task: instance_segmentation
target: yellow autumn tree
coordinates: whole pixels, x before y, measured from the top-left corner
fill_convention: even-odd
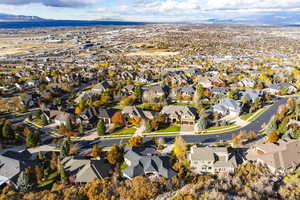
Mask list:
[[[75,114],[79,115],[82,111],[80,108],[81,107],[76,107],[75,110]]]
[[[176,157],[180,160],[184,159],[186,154],[187,149],[187,145],[184,139],[180,136],[176,136],[173,146],[173,152]]]
[[[135,137],[131,137],[128,141],[127,144],[130,146],[138,146],[142,144],[143,143],[142,138],[141,136],[133,136]]]

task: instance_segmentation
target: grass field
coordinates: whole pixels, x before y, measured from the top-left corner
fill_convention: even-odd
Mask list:
[[[248,120],[252,115],[253,117],[254,113],[249,113],[242,115],[239,117],[243,120]]]
[[[178,126],[172,126],[165,128],[155,131],[159,133],[168,132],[179,132],[180,131],[180,127]]]

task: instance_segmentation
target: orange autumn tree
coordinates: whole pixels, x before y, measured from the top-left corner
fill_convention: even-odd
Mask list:
[[[119,125],[122,125],[124,122],[123,116],[121,112],[117,112],[113,115],[112,119],[112,123]]]
[[[274,143],[278,141],[279,139],[277,132],[273,131],[275,132],[270,133],[267,137],[267,142]]]
[[[135,137],[130,138],[127,143],[129,146],[138,146],[142,144],[143,142],[142,137],[140,136],[133,136]]]

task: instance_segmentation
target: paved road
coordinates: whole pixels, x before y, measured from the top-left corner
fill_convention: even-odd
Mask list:
[[[241,130],[245,130],[248,132],[252,130],[253,131],[257,133],[261,130],[261,126],[268,123],[273,116],[277,111],[279,106],[283,104],[286,104],[288,98],[279,98],[273,105],[262,114],[255,120],[246,126],[236,130],[227,132],[214,134],[198,135],[182,135],[186,142],[191,143],[212,143],[217,142],[223,140],[223,141],[227,141],[231,140],[232,136],[232,134],[241,132],[239,131]],[[106,140],[102,140],[97,144],[100,146],[109,146],[113,144],[118,144],[123,141],[128,141],[125,139],[104,139]],[[160,136],[158,137],[162,137],[165,139],[166,143],[172,143],[173,141],[176,136]],[[152,136],[150,136],[145,139],[147,140],[151,140]]]
[[[281,98],[255,120],[246,126],[236,130],[227,132],[214,134],[198,135],[182,135],[186,142],[191,143],[212,143],[217,142],[222,140],[227,141],[231,140],[232,134],[237,133],[241,130],[245,130],[248,132],[252,130],[257,133],[261,130],[261,126],[265,123],[266,125],[272,117],[277,111],[279,106],[287,103],[287,98]],[[114,144],[119,144],[128,140],[129,139],[104,139],[100,140],[90,140],[79,141],[75,142],[78,143],[83,151],[90,149],[95,143],[98,146],[110,146]],[[176,136],[153,136],[156,137],[160,137],[164,138],[166,143],[171,144]],[[44,138],[46,141],[43,142],[43,144],[47,144],[51,141],[51,137],[49,138]],[[151,141],[153,137],[149,136],[144,139],[144,142]],[[20,148],[24,148],[24,145],[19,147],[15,147],[19,149]]]

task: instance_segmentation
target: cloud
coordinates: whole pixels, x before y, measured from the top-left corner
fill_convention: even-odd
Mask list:
[[[264,15],[268,13],[283,12],[295,12],[300,10],[300,0],[286,0],[282,1],[266,0],[132,0],[130,4],[127,0],[126,3],[120,4],[112,8],[106,9],[106,14],[120,16],[127,19],[138,19],[142,20],[146,19],[152,21],[182,21],[197,20],[213,18],[242,18],[247,15],[251,14]],[[102,8],[98,8],[103,12]],[[118,2],[122,3],[121,0]]]
[[[17,6],[20,5],[24,5],[31,4],[35,3],[45,5],[43,6],[56,7],[66,7],[77,8],[84,7],[90,5],[91,5],[97,2],[97,0],[0,0],[0,4],[13,5]]]
[[[133,7],[138,9],[142,11],[143,10],[163,12],[184,11],[196,11],[200,12],[211,11],[227,11],[225,10],[233,11],[258,9],[262,10],[277,9],[283,10],[288,9],[300,8],[300,0],[286,0],[282,1],[266,0],[180,0],[182,1],[176,0],[145,0],[143,1],[137,1]]]

